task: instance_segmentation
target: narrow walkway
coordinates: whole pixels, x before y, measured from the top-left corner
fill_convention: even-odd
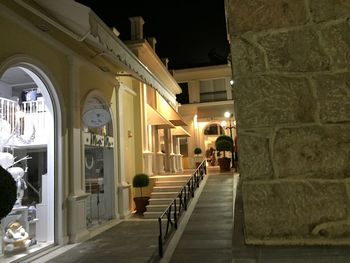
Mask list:
[[[210,175],[203,190],[195,208],[191,216],[180,240],[169,262],[174,263],[187,262],[185,263],[198,262],[232,262],[232,244],[233,222],[233,187],[234,179],[233,174],[217,174],[215,175]]]

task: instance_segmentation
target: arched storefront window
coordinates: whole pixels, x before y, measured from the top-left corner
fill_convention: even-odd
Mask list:
[[[17,190],[17,200],[10,213],[0,221],[3,232],[0,238],[1,245],[0,256],[0,262],[2,257],[18,257],[25,250],[27,254],[49,246],[55,242],[55,194],[57,190],[55,176],[56,159],[55,154],[55,114],[54,109],[59,109],[58,105],[53,105],[52,93],[55,89],[42,81],[47,77],[39,74],[35,67],[28,64],[10,67],[2,75],[0,81],[0,163],[12,176],[16,182]],[[20,234],[21,238],[15,241],[12,236]]]
[[[90,94],[84,103],[83,116],[84,161],[85,165],[85,190],[89,195],[87,202],[87,227],[89,228],[107,221],[115,217],[114,212],[114,195],[115,191],[114,184],[114,159],[113,130],[110,111],[107,103],[100,97]]]
[[[205,127],[204,131],[204,135],[220,135],[224,134],[224,130],[219,124],[213,123],[215,124],[210,124]]]

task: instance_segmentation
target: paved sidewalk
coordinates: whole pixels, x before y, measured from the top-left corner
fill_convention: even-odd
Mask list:
[[[126,263],[143,263],[147,262],[158,252],[157,245],[158,223],[154,220],[151,221],[139,220],[133,221],[124,221],[119,224],[89,240],[78,245],[64,253],[46,262],[59,263],[92,263],[96,262],[107,263],[111,262]]]
[[[157,262],[161,261],[158,255],[158,243],[159,227],[158,220],[154,219],[142,219],[137,217],[124,220],[117,225],[91,239],[76,245],[68,245],[51,253],[31,262],[34,263],[43,263],[47,262],[54,263],[92,263],[99,262],[136,263]],[[194,207],[195,202],[204,186],[208,176],[205,176],[203,181],[200,182],[200,186],[195,190],[195,197],[190,200],[188,210],[182,214],[181,221],[185,214],[190,214]],[[164,219],[164,224],[167,222]]]
[[[238,176],[232,173],[222,174],[215,174],[211,173],[205,177],[191,202],[187,212],[183,214],[179,227],[168,244],[163,258],[159,259],[157,242],[158,232],[158,222],[154,220],[126,220],[99,235],[92,239],[75,246],[71,249],[49,260],[43,261],[35,261],[35,263],[49,262],[56,263],[85,263],[104,262],[131,263],[190,263],[194,262],[209,263],[350,263],[350,247],[327,247],[323,246],[305,247],[299,246],[291,247],[261,246],[248,246],[244,244],[243,215],[243,207],[241,198],[240,187],[236,188]],[[232,209],[235,202],[235,210]]]

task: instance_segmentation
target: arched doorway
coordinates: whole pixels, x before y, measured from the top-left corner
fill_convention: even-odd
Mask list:
[[[114,152],[113,125],[109,105],[97,91],[90,92],[85,100],[83,110],[83,129],[85,176],[85,192],[89,194],[87,198],[86,215],[86,219],[87,227],[90,228],[104,223],[111,219],[115,218],[115,201]]]
[[[59,187],[61,180],[58,172],[61,160],[57,153],[59,146],[58,140],[61,123],[61,116],[58,98],[52,83],[44,72],[34,65],[27,63],[15,63],[4,69],[0,77],[0,163],[11,173],[17,184],[17,200],[11,212],[0,222],[4,233],[1,237],[2,246],[0,252],[0,260],[2,256],[18,258],[51,246],[58,240],[55,235],[62,226],[62,219],[58,220],[58,199]],[[17,225],[26,237],[20,245],[5,237],[9,231],[7,231]],[[11,231],[19,231],[19,229],[12,229]],[[21,250],[17,246],[23,246]]]

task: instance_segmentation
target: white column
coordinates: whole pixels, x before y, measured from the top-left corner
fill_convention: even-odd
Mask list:
[[[170,145],[170,139],[169,137],[170,129],[166,128],[164,130],[164,140],[165,156],[164,168],[166,172],[169,172],[170,170],[170,150],[171,152]]]
[[[172,172],[176,172],[175,159],[176,156],[174,152],[174,138],[171,133],[171,129],[169,129],[169,151],[170,149],[169,158],[169,171]]]
[[[143,130],[143,162],[144,172],[150,175],[152,175],[153,174],[152,169],[152,156],[153,154],[150,147],[151,143],[151,131],[150,127],[147,123],[147,88],[146,84],[143,84],[142,91],[142,108],[141,112],[143,120],[142,126]]]
[[[180,138],[178,137],[176,137],[175,140],[176,157],[176,169],[178,172],[182,172],[183,170],[182,160],[182,156],[180,152]]]

